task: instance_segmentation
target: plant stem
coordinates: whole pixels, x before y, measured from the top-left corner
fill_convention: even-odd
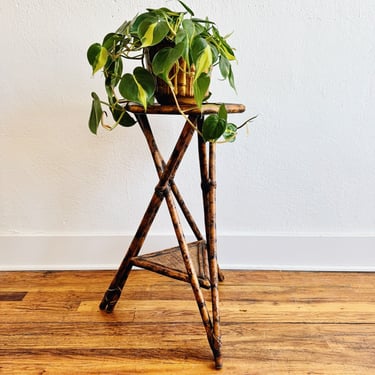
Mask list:
[[[256,116],[254,116],[245,121],[245,122],[238,127],[237,128],[238,131],[240,129],[250,122],[256,118],[257,118],[257,114]]]
[[[173,88],[173,85],[170,81],[168,84],[172,93],[174,100],[178,110],[180,113],[184,118],[201,137],[203,138],[203,136],[201,132],[199,130],[186,114],[184,112],[181,108]]]

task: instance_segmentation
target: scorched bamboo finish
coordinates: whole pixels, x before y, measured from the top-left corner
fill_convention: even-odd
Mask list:
[[[216,368],[221,370],[223,362],[221,351],[222,345],[220,323],[218,282],[224,278],[217,263],[216,228],[216,143],[203,143],[201,132],[205,114],[218,112],[219,108],[218,104],[206,104],[200,109],[193,106],[184,107],[186,112],[185,116],[186,121],[169,160],[165,162],[157,146],[148,118],[148,114],[162,114],[167,115],[180,113],[179,108],[169,105],[157,105],[148,107],[147,112],[138,105],[128,104],[127,109],[135,114],[145,138],[153,160],[159,179],[148,207],[125,256],[118,270],[100,304],[100,309],[108,312],[112,312],[120,296],[133,266],[141,267],[169,277],[188,282],[191,286],[214,358]],[[175,174],[181,162],[190,143],[195,130],[198,130],[198,149],[205,224],[205,240],[185,203],[174,181]],[[155,217],[164,199],[169,211],[179,248],[163,250],[150,256],[138,256]],[[184,232],[177,209],[176,204],[180,207],[197,240],[193,245],[186,242]],[[226,104],[227,113],[237,113],[245,111],[245,106],[238,104]],[[211,312],[207,305],[206,300],[201,287],[209,288],[211,292]],[[175,249],[179,251],[184,270],[175,266],[176,256]],[[163,261],[157,262],[158,257]]]

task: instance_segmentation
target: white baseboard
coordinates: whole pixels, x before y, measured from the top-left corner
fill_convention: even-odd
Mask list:
[[[224,235],[219,237],[218,244],[220,266],[224,269],[250,269],[320,271],[348,271],[375,272],[375,236],[301,236],[275,235],[265,236],[243,235]],[[0,270],[51,270],[94,269],[117,269],[133,236],[123,235],[0,235]],[[172,235],[150,235],[145,244],[143,252],[155,251],[177,245]]]

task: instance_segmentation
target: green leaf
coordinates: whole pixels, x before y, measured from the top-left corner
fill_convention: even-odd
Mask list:
[[[201,108],[203,100],[206,98],[208,91],[210,83],[210,78],[207,74],[203,73],[194,82],[194,95],[195,101],[196,101],[199,108]]]
[[[127,127],[129,127],[133,126],[136,122],[133,118],[122,106],[118,105],[117,105],[111,110],[114,120],[117,122],[122,126]]]
[[[233,50],[229,45],[224,38],[222,38],[221,51],[222,54],[229,60],[236,60],[236,58]]]
[[[169,31],[168,25],[166,21],[156,18],[151,20],[146,18],[139,26],[137,31],[142,43],[142,48],[147,47],[155,45],[161,42],[165,38]]]
[[[216,22],[210,21],[210,20],[206,18],[207,19],[197,18],[192,18],[192,21],[196,23],[202,23],[208,25],[214,25],[215,23]]]
[[[156,18],[152,13],[153,12],[145,12],[135,17],[131,22],[130,29],[130,33],[133,34],[137,34],[139,26],[142,22],[148,19],[151,20],[157,20],[157,16]],[[125,28],[124,25],[119,28],[121,28],[125,31],[128,26],[128,25],[125,26]],[[116,31],[119,32],[119,30]]]
[[[206,40],[200,37],[196,37],[193,41],[191,50],[192,54],[192,58],[195,65],[195,80],[199,78],[202,73],[206,73],[207,74],[210,70],[212,66],[212,52],[210,47]]]
[[[191,16],[194,16],[194,12],[191,10],[192,9],[188,7],[185,3],[180,0],[178,0],[179,2]]]
[[[206,28],[194,19],[192,19],[190,20],[194,23],[195,35],[199,35],[204,33],[206,30]]]
[[[229,75],[231,68],[231,67],[230,63],[228,59],[222,55],[221,54],[219,61],[219,67],[221,74],[224,79],[227,79]]]
[[[139,86],[136,81],[135,78],[132,74],[128,73],[124,75],[123,76],[119,84],[119,91],[120,93],[125,99],[136,102],[140,103],[139,94]]]
[[[123,69],[123,63],[121,58],[118,58],[114,60],[113,59],[109,57],[106,65],[104,71],[106,79],[105,81],[105,85],[115,87],[119,82],[121,78]]]
[[[181,17],[179,16],[184,14],[183,13],[170,10],[169,8],[163,7],[162,8],[154,9],[152,9],[148,8],[149,13],[156,15],[161,18],[164,18],[166,15],[170,17]]]
[[[229,81],[231,87],[236,91],[235,83],[234,79],[233,70],[232,72],[232,67],[230,66],[228,77],[228,81]]]
[[[180,28],[177,33],[175,37],[175,42],[176,44],[181,43],[185,43],[187,39],[186,33],[185,32],[183,28]]]
[[[97,134],[97,130],[101,120],[103,113],[100,100],[98,96],[95,92],[92,92],[91,95],[93,99],[92,102],[91,110],[89,120],[89,127],[90,131],[94,134]]]
[[[189,40],[192,40],[195,33],[196,32],[194,22],[190,19],[184,19],[182,22],[182,26],[184,30],[188,36]]]
[[[194,63],[196,63],[199,58],[204,52],[204,51],[208,44],[206,40],[200,36],[198,35],[192,40],[191,47],[191,55]]]
[[[102,45],[105,48],[109,51],[113,50],[118,41],[119,41],[122,39],[122,35],[120,35],[117,33],[109,33],[104,37]]]
[[[155,79],[153,75],[147,70],[141,67],[136,67],[133,72],[134,75],[138,83],[144,90],[147,96],[147,104],[152,104],[153,102],[153,96],[155,92]]]
[[[208,116],[205,120],[202,127],[202,133],[204,141],[215,142],[224,132],[226,128],[226,123],[227,122],[222,119],[221,120],[217,114],[213,114],[209,116]]]
[[[136,67],[133,72],[133,75],[128,73],[123,76],[120,82],[119,87],[120,94],[125,98],[131,101],[141,104],[147,110],[147,105],[153,103],[153,97],[155,89],[155,85],[154,76],[145,69],[141,67]]]
[[[117,99],[114,95],[113,87],[110,85],[105,84],[105,89],[107,94],[109,105],[112,106],[116,103],[117,103]]]
[[[181,57],[187,62],[188,67],[190,67],[189,50],[189,40],[187,35],[183,28],[180,28],[176,35],[175,39],[175,43],[183,46],[182,51]]]
[[[98,43],[93,43],[88,49],[87,54],[87,58],[89,63],[92,67],[93,71],[93,75],[94,74],[99,70],[104,67],[107,61],[108,56],[108,52],[107,49],[100,44]]]
[[[121,35],[123,36],[129,34],[131,30],[130,31],[131,24],[132,26],[132,21],[126,21],[128,20],[124,21],[122,25],[116,30],[116,33]]]
[[[210,46],[212,54],[212,64],[215,64],[218,60],[219,57],[219,53],[217,49],[214,45],[210,44]]]
[[[218,30],[214,25],[212,28],[213,35],[220,53],[222,55],[226,58],[231,61],[236,59],[235,56],[233,49],[230,46],[224,37],[221,36]]]
[[[171,70],[174,65],[182,55],[184,47],[184,43],[179,43],[172,47],[168,47],[164,48],[157,52],[153,59],[152,63],[152,67],[153,73],[157,76],[161,77],[165,82],[169,83],[169,74]]]
[[[176,44],[183,43],[184,47],[183,49],[182,56],[187,63],[190,68],[190,46],[195,34],[195,29],[194,24],[190,19],[186,19],[182,21],[182,26],[178,31],[176,35],[175,42]]]
[[[237,127],[235,124],[231,123],[227,123],[226,128],[223,134],[223,138],[228,142],[234,142],[236,138],[237,134]]]
[[[224,104],[221,104],[219,108],[218,114],[219,118],[225,120],[223,121],[227,121],[227,112],[226,108]]]

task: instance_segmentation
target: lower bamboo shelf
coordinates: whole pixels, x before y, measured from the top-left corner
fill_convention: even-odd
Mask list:
[[[172,278],[190,283],[190,278],[186,271],[181,252],[180,247],[175,247],[143,255],[131,258],[131,263],[135,266],[155,272]],[[209,289],[211,285],[210,281],[206,245],[205,240],[200,240],[188,244],[189,252],[197,274],[200,285],[204,288]]]

